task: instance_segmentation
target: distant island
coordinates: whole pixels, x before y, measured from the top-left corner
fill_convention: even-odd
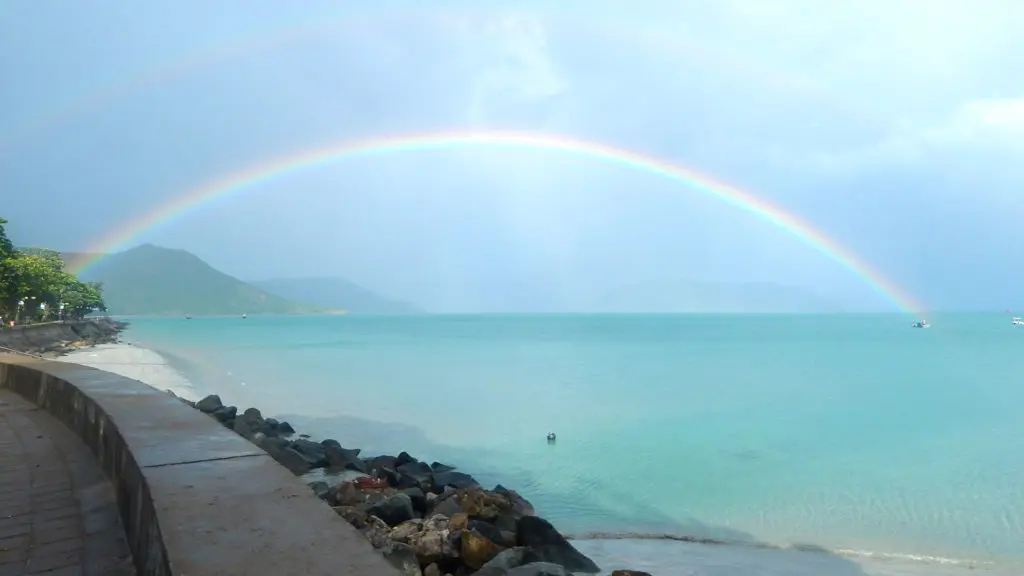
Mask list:
[[[109,255],[79,274],[82,279],[102,283],[105,304],[110,314],[128,316],[181,316],[187,314],[196,316],[241,315],[282,315],[344,313],[343,309],[324,307],[293,301],[265,291],[215,269],[195,255],[183,250],[170,249],[147,244]],[[82,254],[70,253],[63,256],[69,266],[80,266],[86,257]]]
[[[413,304],[386,297],[342,278],[330,277],[279,279],[249,282],[253,286],[285,298],[327,308],[342,308],[354,314],[404,315],[425,313],[424,310]]]

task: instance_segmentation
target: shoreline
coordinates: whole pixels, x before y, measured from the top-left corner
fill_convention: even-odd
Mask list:
[[[679,554],[687,570],[704,570],[684,573],[719,574],[712,566],[726,561],[738,564],[746,562],[756,570],[748,573],[776,573],[795,576],[805,574],[841,574],[878,576],[987,574],[1000,576],[1020,573],[987,562],[915,555],[885,554],[856,550],[829,550],[812,546],[780,546],[764,543],[728,542],[692,536],[668,534],[586,532],[565,535],[567,541],[603,566],[622,568],[625,563],[638,568],[649,565],[652,574],[672,574],[677,572],[665,571],[665,563],[650,558],[623,554],[623,547],[647,550],[660,556]],[[193,405],[201,400],[199,390],[158,352],[131,343],[118,343],[78,349],[57,359],[87,365],[117,373],[144,383],[162,391],[167,391]],[[350,470],[345,475],[328,470],[323,479],[309,483],[329,504],[337,486],[350,485],[353,478],[369,476],[364,472]],[[360,516],[350,523],[377,527],[367,537],[383,538],[379,525],[369,524]],[[308,449],[310,444],[339,444],[329,439],[316,443],[303,434],[294,434]],[[267,436],[256,437],[263,432],[252,432],[247,438],[262,447]],[[768,569],[778,563],[787,565],[781,571],[773,572]],[[245,413],[236,409],[235,417],[244,417]],[[358,455],[359,449],[341,449]],[[821,561],[828,561],[829,568],[822,568]],[[844,563],[841,567],[833,565],[837,561]],[[334,492],[323,492],[325,486]],[[481,488],[481,492],[497,494]],[[387,526],[392,531],[398,526]],[[309,470],[321,472],[317,467]]]

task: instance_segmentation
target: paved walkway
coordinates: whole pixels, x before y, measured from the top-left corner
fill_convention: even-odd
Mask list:
[[[0,576],[20,576],[43,573],[49,576],[91,576],[98,575],[127,576],[135,573],[120,521],[112,487],[85,444],[54,417],[10,391],[0,388]]]

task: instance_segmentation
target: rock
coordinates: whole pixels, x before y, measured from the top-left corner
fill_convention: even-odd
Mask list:
[[[453,466],[447,465],[436,461],[431,463],[430,467],[433,472],[438,473],[446,472],[455,470],[456,468]]]
[[[511,510],[516,518],[523,516],[532,516],[536,515],[533,505],[516,491],[508,489],[499,484],[494,488],[493,492],[504,496],[511,505]]]
[[[503,550],[503,548],[488,538],[473,529],[461,532],[461,538],[460,555],[465,566],[474,569],[479,569],[490,560]]]
[[[332,489],[327,499],[335,506],[354,506],[364,502],[363,494],[357,489],[353,483],[349,482],[345,482],[337,485]]]
[[[401,488],[417,487],[426,492],[431,491],[434,485],[433,472],[428,464],[421,462],[409,462],[397,467],[395,470],[399,477],[396,487]]]
[[[396,466],[395,470],[398,472],[414,476],[419,475],[430,475],[434,472],[429,465],[425,463],[417,461],[406,463]]]
[[[359,449],[350,450],[343,448],[333,440],[332,443],[322,442],[324,457],[327,466],[333,469],[346,470],[352,470],[364,473],[366,472],[365,464],[358,457]]]
[[[422,576],[444,576],[441,570],[436,563],[430,563],[427,567],[423,569]]]
[[[381,502],[370,505],[366,510],[370,514],[376,516],[385,522],[389,526],[396,526],[406,521],[414,518],[415,514],[410,497],[405,494],[399,493],[391,496]]]
[[[320,481],[315,481],[308,484],[308,485],[317,497],[321,499],[326,499],[330,491],[330,487],[326,482]]]
[[[265,437],[257,443],[259,447],[272,454],[274,450],[279,451],[290,447],[290,442],[285,439],[277,437]]]
[[[373,477],[380,477],[374,472],[384,468],[394,469],[397,458],[393,456],[382,455],[371,458],[365,459],[363,461],[366,468]]]
[[[267,426],[273,428],[277,428],[279,425],[279,421],[273,418],[265,418],[264,421]]]
[[[237,415],[237,408],[233,406],[222,406],[212,411],[212,415],[219,421],[222,423],[235,419]]]
[[[434,473],[433,478],[433,482],[435,490],[443,490],[444,487],[451,486],[457,489],[462,489],[474,487],[480,485],[470,475],[455,471],[442,472]]]
[[[195,407],[204,413],[211,414],[218,409],[223,407],[222,401],[218,395],[209,395],[195,403]]]
[[[233,420],[233,431],[245,438],[251,440],[253,437],[255,432],[246,420],[242,417],[238,417]]]
[[[289,423],[285,421],[280,421],[276,428],[279,434],[286,435],[294,434],[295,430]]]
[[[410,497],[414,511],[419,515],[425,515],[427,511],[427,503],[425,493],[419,488],[414,487],[412,488],[408,488],[401,490],[401,493],[405,494]]]
[[[542,557],[534,551],[528,548],[521,547],[507,549],[501,552],[485,564],[476,575],[482,575],[488,570],[487,574],[504,575],[507,571],[520,566],[532,563],[544,561]]]
[[[393,542],[382,549],[382,553],[386,560],[393,566],[404,576],[422,576],[419,561],[413,548],[406,544]]]
[[[442,500],[438,500],[433,507],[431,511],[432,514],[450,517],[458,513],[462,510],[460,505],[455,498],[447,498]]]
[[[279,450],[268,450],[269,455],[276,461],[284,466],[296,475],[304,474],[310,471],[311,467],[307,459],[289,446]]]
[[[390,530],[386,523],[381,519],[373,515],[369,515],[367,519],[366,524],[360,531],[370,542],[375,549],[379,549],[383,548],[391,543],[389,536]]]
[[[503,531],[506,531],[514,533],[516,531],[517,523],[516,517],[510,513],[501,513],[491,521],[496,527]]]
[[[400,476],[397,472],[390,468],[384,467],[376,469],[375,477],[383,479],[387,482],[389,486],[397,487],[400,482]]]
[[[457,540],[448,528],[448,519],[442,516],[435,516],[424,522],[422,530],[409,536],[408,544],[413,547],[422,565],[441,562],[446,559],[457,558],[458,550],[455,545]]]
[[[417,459],[413,457],[403,450],[397,457],[393,466],[392,467],[397,469],[405,464],[417,462]]]
[[[420,519],[414,519],[402,523],[392,529],[390,536],[391,540],[396,542],[407,543],[411,536],[422,531],[424,527],[424,521]]]
[[[460,512],[451,515],[449,525],[449,530],[465,530],[469,528],[469,518],[467,514]]]
[[[511,510],[511,503],[503,496],[499,494],[483,490],[478,487],[474,487],[464,491],[460,500],[460,507],[462,511],[468,514],[470,518],[477,518],[491,521],[497,518],[501,512]]]
[[[291,447],[306,458],[312,468],[327,466],[326,450],[322,444],[305,439],[297,439],[291,443]]]
[[[612,572],[610,576],[654,576],[647,572],[631,570],[621,569]]]
[[[591,560],[577,550],[547,521],[537,516],[524,516],[517,521],[516,539],[518,545],[532,548],[542,556],[545,561],[558,564],[571,572],[594,573],[600,572],[600,568]]]
[[[469,520],[468,524],[468,528],[475,531],[503,548],[508,547],[504,544],[505,538],[500,529],[490,523],[478,520]],[[512,545],[515,546],[515,539],[513,535],[512,541]]]
[[[355,528],[360,530],[366,527],[370,517],[363,511],[353,506],[335,506],[331,508],[347,522]]]

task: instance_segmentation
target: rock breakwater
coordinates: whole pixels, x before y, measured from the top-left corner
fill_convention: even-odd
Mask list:
[[[266,417],[255,407],[239,412],[238,407],[224,405],[218,395],[210,395],[196,402],[182,401],[212,417],[255,444],[297,476],[318,468],[339,473],[336,485],[319,480],[308,484],[317,496],[364,535],[401,574],[408,576],[559,576],[600,573],[601,569],[572,545],[551,523],[539,516],[531,503],[515,491],[500,485],[485,490],[472,476],[446,463],[422,461],[403,451],[397,455],[362,456],[359,448],[346,447],[332,438],[317,442],[297,433],[289,423]],[[612,576],[651,576],[644,572],[617,570]]]
[[[0,347],[14,351],[51,357],[59,356],[83,347],[117,342],[120,333],[127,327],[126,323],[105,318],[59,321],[0,328]]]

